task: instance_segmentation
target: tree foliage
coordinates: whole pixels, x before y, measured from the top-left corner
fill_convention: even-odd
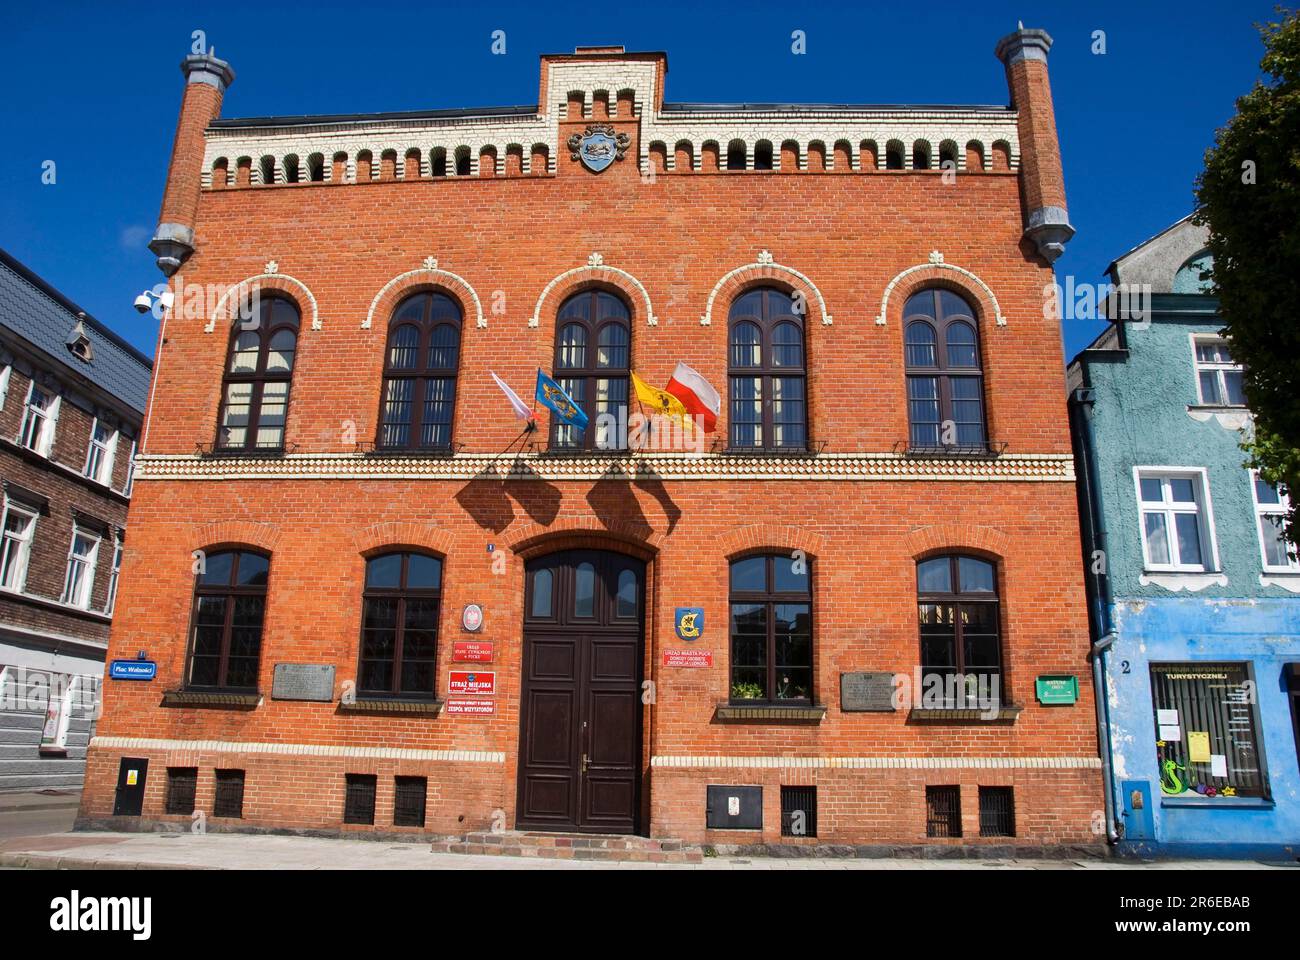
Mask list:
[[[1286,531],[1291,544],[1300,542],[1300,134],[1300,15],[1278,8],[1278,20],[1259,27],[1266,51],[1260,66],[1265,77],[1236,102],[1237,114],[1219,131],[1195,186],[1199,209],[1195,219],[1209,228],[1208,248],[1213,256],[1212,278],[1234,358],[1245,366],[1245,393],[1254,418],[1254,431],[1242,445],[1265,480],[1285,487],[1293,500]]]

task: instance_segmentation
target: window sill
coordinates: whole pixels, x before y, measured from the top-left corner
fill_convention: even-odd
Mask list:
[[[18,455],[30,463],[42,467],[56,470],[65,477],[84,486],[96,494],[126,503],[129,503],[129,494],[114,489],[87,476],[80,470],[70,467],[48,455],[43,454],[7,437],[0,437],[0,446]]]
[[[998,708],[994,712],[975,708],[927,708],[913,707],[908,714],[908,723],[964,723],[969,722],[1014,724],[1024,707],[1013,705],[1006,705]]]
[[[723,722],[747,722],[754,721],[773,722],[789,722],[819,724],[825,717],[827,710],[826,706],[804,705],[789,705],[760,704],[746,705],[725,703],[716,705],[715,720]]]
[[[1248,797],[1218,797],[1210,798],[1197,795],[1193,798],[1180,796],[1172,797],[1162,795],[1160,799],[1160,807],[1165,808],[1207,808],[1220,807],[1240,809],[1273,809],[1276,805],[1274,801],[1266,798]]]
[[[956,444],[948,446],[907,446],[904,452],[906,456],[919,459],[996,459],[1005,452],[1006,444],[989,441],[978,445],[971,444],[965,445]]]
[[[1228,429],[1240,429],[1252,420],[1252,416],[1247,406],[1236,406],[1188,404],[1186,408],[1187,414],[1191,419],[1201,423],[1206,423],[1212,419],[1216,420],[1221,427]]]
[[[28,592],[0,586],[0,597],[8,597],[16,601],[28,603],[48,610],[55,611],[79,618],[110,624],[112,619],[111,614],[38,596]]]
[[[379,714],[396,713],[419,714],[437,717],[442,711],[445,702],[441,700],[360,697],[351,701],[340,701],[337,708],[340,713],[366,713]]]
[[[220,707],[251,710],[257,707],[263,700],[259,692],[245,693],[224,691],[176,690],[164,691],[161,706],[174,707]]]
[[[1138,579],[1142,586],[1155,585],[1174,592],[1182,591],[1197,592],[1210,585],[1227,586],[1228,578],[1222,573],[1210,571],[1199,572],[1179,571],[1145,570]]]

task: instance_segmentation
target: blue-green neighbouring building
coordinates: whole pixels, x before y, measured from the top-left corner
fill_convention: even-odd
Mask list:
[[[1238,443],[1249,418],[1240,393],[1240,368],[1233,364],[1206,281],[1205,230],[1185,219],[1111,264],[1110,280],[1119,291],[1150,284],[1149,314],[1114,323],[1070,364],[1070,410],[1078,468],[1098,701],[1112,834],[1120,853],[1139,856],[1224,856],[1295,860],[1300,848],[1300,566],[1277,536],[1276,517],[1286,498],[1253,478]]]

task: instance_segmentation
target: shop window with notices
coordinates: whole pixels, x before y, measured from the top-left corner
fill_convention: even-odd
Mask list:
[[[1152,664],[1151,669],[1157,761],[1162,795],[1167,798],[1221,800],[1239,797],[1268,798],[1268,789],[1260,747],[1256,689],[1247,663],[1188,663]]]

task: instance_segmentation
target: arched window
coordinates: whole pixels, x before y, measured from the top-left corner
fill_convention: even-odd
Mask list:
[[[362,631],[357,686],[359,692],[367,696],[433,699],[436,694],[436,657],[443,562],[437,557],[420,553],[394,552],[373,557],[367,561],[363,599]]]
[[[922,450],[934,449],[980,451],[986,449],[981,359],[974,311],[962,297],[945,289],[928,289],[911,296],[904,306],[905,356],[911,448]]]
[[[187,687],[251,691],[257,690],[263,625],[269,570],[269,556],[251,551],[231,550],[211,553],[203,557],[196,581],[192,623],[191,652]]]
[[[249,324],[237,320],[232,331],[223,383],[223,394],[216,449],[228,452],[280,451],[284,446],[285,423],[300,320],[298,308],[288,299],[264,295],[259,298],[257,324],[250,329],[245,329]]]
[[[971,700],[977,696],[987,707],[989,698],[1001,703],[1001,679],[1002,667],[999,606],[994,563],[966,555],[945,555],[922,560],[917,565],[918,612],[923,680],[922,706],[978,706]],[[927,687],[933,692],[942,691],[939,703],[925,700]]]
[[[561,306],[557,315],[554,376],[560,385],[587,415],[589,422],[585,434],[552,419],[551,446],[557,449],[621,449],[623,436],[616,426],[625,422],[628,399],[630,352],[630,313],[624,301],[612,293],[590,288],[568,298]]]
[[[376,447],[383,449],[450,450],[455,400],[461,327],[461,310],[449,296],[435,292],[420,292],[404,299],[394,311],[390,324],[385,360],[382,406]]]
[[[735,449],[802,450],[807,448],[806,381],[803,317],[797,312],[793,296],[774,288],[755,288],[736,298],[729,313],[729,446]]]
[[[808,559],[801,553],[750,556],[730,563],[730,621],[731,653],[730,698],[731,702],[812,703],[813,675],[811,604],[811,577]]]

